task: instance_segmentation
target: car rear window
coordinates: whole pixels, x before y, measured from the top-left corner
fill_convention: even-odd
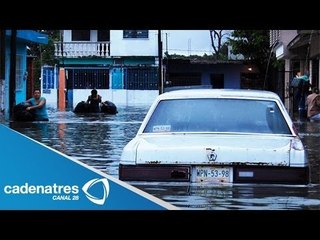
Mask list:
[[[186,99],[164,100],[160,101],[147,124],[144,130],[145,133],[168,132],[228,132],[251,133],[284,134],[291,134],[290,130],[283,115],[276,102],[272,101],[240,99]]]

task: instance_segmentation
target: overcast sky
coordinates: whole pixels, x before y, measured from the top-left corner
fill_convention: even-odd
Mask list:
[[[209,30],[162,30],[163,52],[167,51],[171,54],[176,54],[189,56],[190,55],[198,55],[202,56],[205,54],[209,55],[213,53],[213,49],[211,45],[210,33]],[[231,30],[225,30],[230,31]]]
[[[209,30],[162,30],[163,51],[165,52],[167,51],[171,54],[176,54],[189,56],[190,55],[198,55],[203,56],[205,52],[208,55],[212,54],[213,50],[211,46],[211,43]]]

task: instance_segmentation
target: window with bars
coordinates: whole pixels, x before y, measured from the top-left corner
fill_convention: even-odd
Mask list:
[[[67,81],[68,89],[94,89],[92,88],[101,89],[109,89],[109,69],[104,68],[100,69],[92,68],[94,69],[85,68],[83,69],[68,69],[67,72]]]
[[[148,38],[148,30],[124,30],[123,33],[123,38]]]
[[[124,89],[139,90],[157,90],[158,88],[158,68],[152,67],[148,68],[148,67],[144,68],[130,68],[124,69]]]
[[[23,61],[22,55],[17,55],[16,58],[16,90],[22,90],[23,86],[23,76],[24,78],[23,71],[23,63],[22,59]]]

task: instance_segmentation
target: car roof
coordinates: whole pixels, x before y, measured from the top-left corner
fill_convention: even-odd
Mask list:
[[[281,101],[279,97],[276,93],[268,91],[262,90],[239,89],[185,89],[183,90],[176,90],[164,93],[160,95],[159,96],[159,100],[165,99],[188,98],[243,98],[264,99],[269,99]]]

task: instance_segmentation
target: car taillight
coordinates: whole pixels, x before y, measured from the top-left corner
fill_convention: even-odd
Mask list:
[[[291,148],[295,149],[293,150],[303,151],[304,149],[303,143],[302,142],[299,137],[295,137],[291,142]]]

